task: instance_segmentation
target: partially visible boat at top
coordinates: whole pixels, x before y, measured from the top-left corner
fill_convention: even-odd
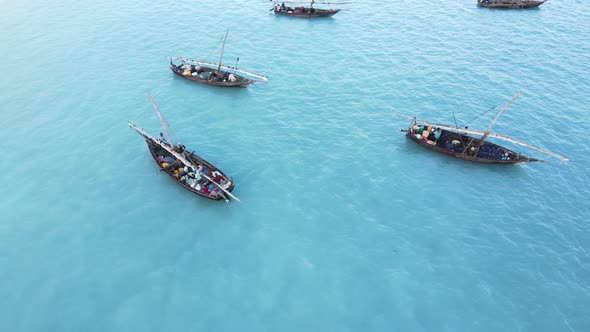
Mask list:
[[[570,159],[557,154],[534,146],[507,136],[489,132],[501,115],[508,107],[520,94],[519,92],[506,104],[505,104],[485,131],[478,131],[470,129],[467,127],[452,126],[419,120],[415,118],[400,114],[399,115],[408,119],[412,120],[410,127],[402,132],[406,132],[407,138],[430,150],[464,160],[481,163],[498,164],[515,164],[519,165],[531,162],[545,162],[545,161],[527,156],[516,152],[502,146],[487,141],[488,138],[495,138],[521,145],[565,161]]]
[[[314,4],[334,4],[339,5],[346,4],[350,4],[350,2],[341,2],[337,3],[329,2],[316,2],[314,0],[310,1],[299,2],[295,1],[283,1],[281,5],[279,5],[278,1],[274,3],[273,8],[269,9],[277,15],[296,17],[303,18],[311,18],[330,17],[342,10],[340,9],[322,9],[313,7]],[[309,4],[309,7],[301,6],[296,6],[292,7],[290,6],[286,6],[285,3],[290,4]]]
[[[531,8],[538,7],[548,0],[478,0],[478,6],[482,7],[491,8],[516,9]]]
[[[237,58],[235,67],[223,65],[222,62],[224,49],[227,38],[228,31],[226,31],[220,55],[219,63],[197,60],[193,60],[181,57],[174,59],[170,58],[170,68],[172,72],[187,79],[192,81],[214,86],[227,87],[246,87],[258,81],[267,81],[268,77],[239,69],[238,68],[239,57]]]
[[[218,168],[193,152],[189,152],[184,145],[180,144],[176,145],[172,144],[168,129],[168,124],[155,103],[149,91],[148,95],[162,126],[162,131],[159,138],[154,137],[141,128],[128,121],[128,125],[139,133],[145,140],[149,150],[154,160],[160,169],[161,172],[165,172],[172,180],[182,187],[197,195],[213,200],[219,200],[223,199],[227,202],[231,199],[240,201],[237,197],[232,194],[234,187],[233,179],[229,177]]]

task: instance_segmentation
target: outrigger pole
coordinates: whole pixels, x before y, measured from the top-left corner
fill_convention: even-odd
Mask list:
[[[176,59],[173,61],[179,60],[191,64],[196,64],[200,66],[206,66],[223,68],[229,70],[233,70],[236,72],[242,73],[250,76],[262,79],[264,81],[268,81],[268,77],[258,74],[239,69],[235,67],[229,66],[221,65],[217,63],[198,60],[194,60],[180,57]],[[236,59],[239,60],[239,58]]]

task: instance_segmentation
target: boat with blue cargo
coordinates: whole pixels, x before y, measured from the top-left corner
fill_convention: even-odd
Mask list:
[[[495,138],[521,145],[568,162],[568,158],[515,139],[508,136],[490,132],[491,129],[502,114],[508,107],[521,94],[518,91],[507,104],[505,104],[485,131],[472,130],[467,127],[451,126],[427,121],[419,120],[415,118],[400,114],[399,115],[411,120],[410,126],[406,129],[401,130],[406,133],[407,138],[423,147],[436,152],[460,159],[479,163],[520,165],[532,162],[546,162],[543,160],[530,157],[494,143],[488,141],[488,138]]]

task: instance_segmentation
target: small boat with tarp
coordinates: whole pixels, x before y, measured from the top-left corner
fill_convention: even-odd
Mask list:
[[[230,198],[239,201],[239,199],[231,193],[234,188],[234,184],[233,179],[225,174],[215,166],[193,152],[189,152],[183,144],[173,145],[169,133],[169,127],[167,122],[159,110],[152,97],[148,91],[148,95],[162,125],[163,130],[158,138],[154,137],[141,128],[128,121],[129,126],[137,131],[146,141],[149,150],[153,158],[162,172],[166,173],[172,180],[182,187],[197,195],[213,200],[224,200],[229,203]]]
[[[498,164],[525,164],[531,162],[544,162],[546,161],[534,158],[518,153],[500,145],[489,142],[487,138],[495,138],[521,145],[565,161],[570,159],[557,154],[534,146],[507,136],[489,132],[501,115],[508,107],[520,94],[519,91],[507,104],[505,104],[485,131],[478,131],[470,129],[467,127],[452,126],[419,120],[415,118],[400,114],[399,115],[408,119],[412,120],[410,127],[402,130],[409,139],[430,150],[464,160],[481,163]]]
[[[478,6],[481,7],[491,8],[510,9],[514,9],[533,8],[538,7],[543,4],[547,0],[478,0]]]
[[[274,12],[277,16],[278,15],[302,18],[311,18],[330,17],[342,10],[340,9],[329,9],[313,8],[314,4],[335,4],[337,5],[350,4],[350,2],[341,2],[337,3],[329,2],[316,2],[314,0],[305,2],[288,1],[284,1],[279,5],[278,1],[274,3],[273,8],[269,9]],[[285,3],[290,4],[303,4],[300,6],[286,6]],[[309,7],[302,6],[304,4],[309,4]]]
[[[219,63],[197,60],[193,60],[181,57],[174,59],[170,58],[170,68],[173,73],[192,81],[214,86],[227,87],[246,87],[253,83],[260,81],[266,81],[269,79],[265,76],[238,69],[239,56],[237,59],[235,67],[222,65],[223,54],[228,32],[226,31],[220,56]]]

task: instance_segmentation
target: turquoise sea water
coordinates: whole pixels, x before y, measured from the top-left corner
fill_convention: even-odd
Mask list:
[[[590,157],[587,149],[590,94],[590,16],[585,1],[552,0],[535,10],[493,10],[476,8],[475,1],[421,2],[405,0],[386,2],[356,2],[330,19],[308,21],[273,16],[266,1],[202,1],[191,3],[156,1],[0,1],[0,122],[3,128],[0,215],[0,331],[590,331],[590,203]],[[499,121],[494,130],[570,157],[571,162],[508,167],[477,165],[430,153],[405,138],[399,130],[409,124],[395,112],[446,123],[469,121],[493,106],[504,104],[518,89],[523,93]],[[129,119],[155,134],[160,127],[145,92],[150,90],[180,141],[234,177],[240,203],[212,202],[183,190],[158,171],[141,137],[126,126]],[[216,60],[225,28],[230,29],[224,60],[231,66],[239,55],[241,68],[270,76],[269,82],[244,89],[223,89],[194,84],[170,73],[168,55]],[[483,130],[493,117],[492,111],[469,125]],[[536,158],[544,155],[514,146]]]

